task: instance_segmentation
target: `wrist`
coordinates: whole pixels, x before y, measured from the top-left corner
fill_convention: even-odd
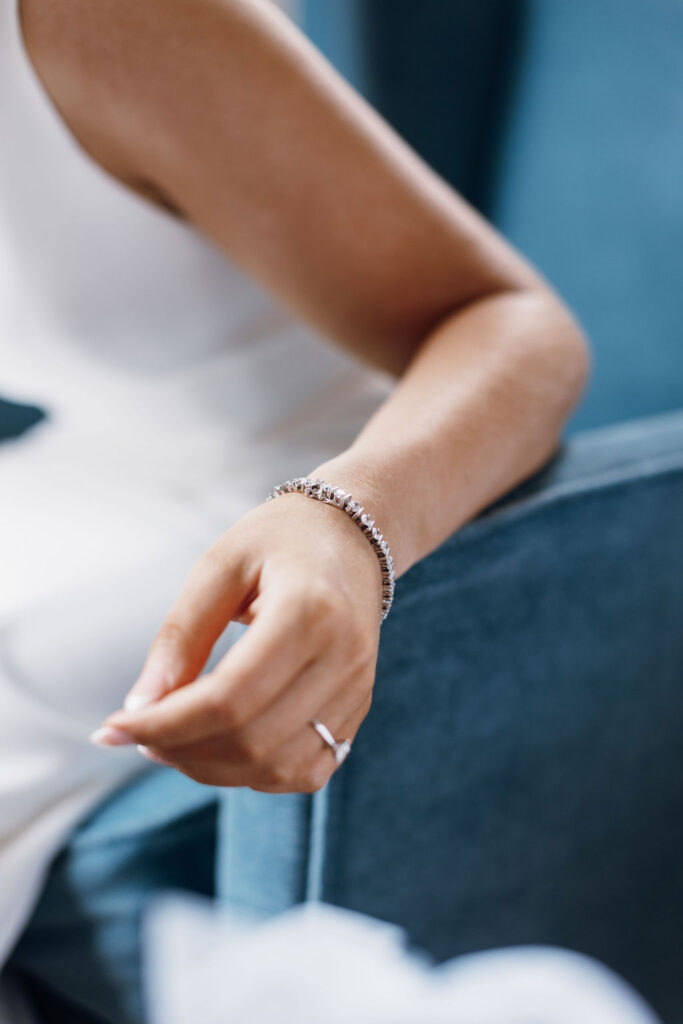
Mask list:
[[[393,502],[385,482],[375,468],[350,449],[313,468],[307,475],[320,478],[350,493],[364,508],[388,543],[393,559],[395,578],[399,578],[416,558],[410,558],[409,539],[401,527],[397,501]]]

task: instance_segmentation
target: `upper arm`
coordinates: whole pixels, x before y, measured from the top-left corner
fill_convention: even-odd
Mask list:
[[[458,307],[497,291],[539,286],[538,277],[485,220],[421,160],[283,15],[261,0],[24,0],[24,29],[37,69],[74,134],[113,173],[132,184],[146,182],[252,275],[326,335],[385,369],[399,373],[426,331]]]

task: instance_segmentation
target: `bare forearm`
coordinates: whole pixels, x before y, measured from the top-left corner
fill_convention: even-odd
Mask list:
[[[554,451],[566,419],[582,393],[589,360],[579,328],[550,292],[539,291],[502,293],[474,303],[441,323],[420,345],[390,397],[378,409],[350,448],[311,472],[353,492],[374,518],[392,548],[397,577],[440,545],[452,533],[498,497],[539,468]]]

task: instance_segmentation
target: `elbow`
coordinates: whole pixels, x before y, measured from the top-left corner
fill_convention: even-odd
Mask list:
[[[592,358],[588,338],[575,316],[551,288],[543,284],[537,287],[500,292],[472,305],[472,312],[482,314],[480,341],[485,337],[490,345],[492,360],[502,371],[502,385],[518,396],[525,408],[537,410],[539,415],[560,429],[579,403],[585,392],[592,371]]]
[[[571,311],[549,287],[542,285],[525,290],[510,291],[494,296],[486,303],[493,318],[487,321],[486,335],[491,345],[489,366],[494,380],[492,399],[497,408],[509,407],[511,420],[517,425],[529,457],[537,468],[557,451],[567,422],[580,403],[591,375],[592,357],[587,336]]]
[[[592,352],[588,338],[578,321],[563,304],[553,297],[553,301],[559,307],[556,314],[561,324],[558,328],[558,336],[561,352],[561,358],[567,380],[567,398],[571,410],[579,403],[587,388],[592,372]]]
[[[518,298],[531,304],[524,334],[526,343],[520,347],[527,352],[523,367],[517,364],[517,370],[524,375],[526,383],[520,385],[528,403],[537,408],[537,417],[531,416],[535,422],[535,440],[539,447],[538,458],[539,464],[556,452],[567,422],[578,406],[585,393],[592,371],[592,353],[587,335],[571,311],[550,289],[542,289]]]
[[[552,292],[544,294],[543,302],[548,308],[548,327],[545,335],[552,362],[552,375],[557,384],[557,395],[562,425],[579,404],[585,393],[592,373],[592,354],[588,338],[582,327],[574,315]]]

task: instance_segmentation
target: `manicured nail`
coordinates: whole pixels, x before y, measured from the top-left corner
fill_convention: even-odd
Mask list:
[[[141,745],[137,746],[138,751],[141,755],[154,762],[163,765],[169,765],[170,763],[159,757],[150,751],[148,747]]]
[[[156,698],[152,693],[130,692],[126,698],[124,704],[124,709],[130,712],[134,712],[154,702]]]
[[[124,704],[125,710],[134,712],[154,702],[166,692],[166,684],[165,673],[157,667],[151,665],[145,668],[126,698]]]
[[[129,734],[122,730],[114,727],[105,726],[94,731],[90,736],[90,742],[96,745],[107,747],[114,747],[125,746],[134,744],[134,740]]]

